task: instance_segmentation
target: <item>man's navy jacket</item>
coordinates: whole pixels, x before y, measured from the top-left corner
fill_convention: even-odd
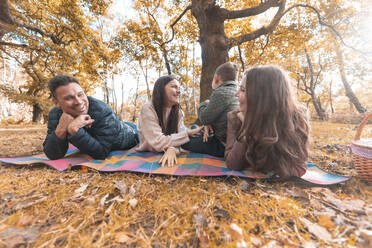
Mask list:
[[[90,128],[81,128],[73,135],[67,134],[66,139],[61,139],[56,136],[55,131],[62,113],[63,113],[60,107],[55,107],[50,111],[49,115],[47,136],[43,144],[44,148],[44,152],[48,158],[53,160],[63,158],[67,151],[69,142],[79,149],[81,152],[89,155],[95,159],[105,159],[111,150],[121,149],[121,144],[123,143],[123,139],[129,135],[124,135],[124,132],[127,132],[114,112],[109,105],[99,100],[92,97],[88,97],[89,105],[88,114],[94,121]]]

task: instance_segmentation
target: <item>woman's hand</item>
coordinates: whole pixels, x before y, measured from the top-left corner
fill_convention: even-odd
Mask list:
[[[200,126],[202,127],[199,127],[195,129],[188,129],[187,132],[188,136],[193,136],[199,133],[204,127],[205,126]]]
[[[232,111],[228,113],[227,112],[228,125],[227,136],[232,136],[237,137],[238,134],[244,120],[244,117],[242,113],[236,110],[237,111]]]
[[[165,167],[172,167],[176,164],[178,163],[177,160],[177,158],[176,151],[174,147],[169,147],[159,161],[159,165],[160,164]]]
[[[212,137],[214,132],[214,131],[212,127],[210,125],[206,125],[205,127],[204,125],[203,136],[203,142],[207,142],[208,141],[209,133],[211,133]]]

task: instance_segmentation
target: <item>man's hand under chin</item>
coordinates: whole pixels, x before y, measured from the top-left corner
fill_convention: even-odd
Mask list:
[[[87,127],[91,127],[94,121],[88,114],[83,114],[85,115],[80,115],[75,118],[68,126],[67,131],[70,135],[74,135],[80,128]]]
[[[74,119],[71,115],[68,114],[63,112],[60,118],[57,126],[55,132],[56,136],[61,139],[65,139],[67,134],[67,131],[68,127],[70,124]]]

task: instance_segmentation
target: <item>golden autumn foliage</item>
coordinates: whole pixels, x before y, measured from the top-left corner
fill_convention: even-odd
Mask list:
[[[235,247],[244,243],[248,247],[274,246],[278,247],[307,246],[318,247],[345,247],[349,246],[370,247],[371,237],[369,231],[372,214],[372,187],[358,178],[353,166],[350,155],[344,146],[353,139],[356,125],[312,122],[312,149],[311,161],[332,172],[355,177],[344,184],[327,187],[310,187],[299,182],[267,182],[259,180],[253,182],[234,177],[177,177],[120,172],[110,173],[99,173],[93,170],[85,172],[78,169],[65,172],[59,172],[43,166],[21,166],[0,164],[0,212],[2,217],[0,225],[0,247],[23,245],[30,247],[51,247],[55,246],[74,247],[112,247],[116,246],[133,247]],[[8,130],[0,129],[0,156],[23,155],[37,152],[31,147],[36,146],[40,150],[45,131],[45,126],[34,126],[8,126]],[[369,124],[364,130],[363,137],[372,137],[372,128]],[[5,147],[17,147],[23,142],[22,149],[5,151]]]
[[[358,1],[352,6],[346,1],[306,1],[292,0],[286,2],[286,8],[290,9],[281,19],[274,31],[250,41],[245,42],[229,49],[229,59],[240,65],[242,72],[251,66],[267,64],[278,64],[288,71],[293,80],[293,84],[297,91],[298,99],[312,111],[314,117],[326,119],[344,109],[344,103],[352,100],[348,100],[349,91],[364,87],[371,88],[371,80],[367,75],[371,68],[367,56],[369,47],[360,47],[361,42],[355,40],[365,40],[360,14],[361,8],[365,7],[362,1]],[[192,93],[195,83],[194,75],[203,75],[203,70],[198,71],[194,57],[190,63],[192,43],[196,40],[200,43],[200,38],[203,34],[199,23],[199,34],[194,30],[198,28],[195,18],[189,11],[174,25],[181,12],[194,1],[177,1],[179,7],[165,5],[163,1],[135,1],[135,9],[140,16],[139,20],[128,20],[125,44],[131,44],[127,54],[136,59],[145,58],[157,51],[152,63],[166,71],[165,61],[161,57],[161,49],[155,47],[164,44],[172,49],[166,49],[168,55],[167,60],[170,64],[171,72],[179,76],[183,85],[185,92],[184,104],[187,110],[192,109],[189,103],[194,101],[195,96],[203,93],[205,98],[206,88],[210,87],[210,82],[205,82],[198,76],[200,87],[197,94]],[[274,9],[257,16],[226,20],[224,24],[224,30],[228,39],[235,36],[252,32],[263,24],[268,24],[272,15],[274,15]],[[241,10],[259,5],[260,1],[224,1],[218,3],[220,7],[230,11]],[[347,70],[346,75],[352,88],[343,87],[342,73],[338,72],[339,68],[335,48],[336,43],[341,45],[345,54],[344,62]],[[368,91],[360,92],[356,96],[361,99],[361,105],[369,109],[372,103],[368,99]],[[172,33],[174,27],[174,38],[171,43],[164,43]],[[364,8],[364,17],[371,12],[371,8]],[[163,16],[162,25],[153,22],[158,19]],[[130,39],[131,30],[135,35],[135,39]],[[213,75],[208,66],[204,71]],[[177,45],[180,41],[182,50],[178,51]],[[215,47],[211,51],[218,52]],[[171,16],[166,19],[166,14]]]
[[[345,44],[328,28],[319,24],[318,16],[311,8],[294,8],[285,15],[273,31],[231,48],[228,52],[229,59],[240,65],[241,70],[260,64],[278,64],[289,72],[298,100],[309,107],[315,118],[314,101],[318,101],[330,120],[338,123],[312,121],[311,161],[328,171],[354,177],[346,183],[329,187],[310,187],[294,181],[279,182],[249,181],[234,177],[176,177],[129,173],[99,173],[93,170],[76,169],[61,173],[39,165],[26,166],[0,165],[0,247],[204,247],[371,247],[372,187],[359,179],[346,145],[352,141],[361,116],[357,115],[345,93],[339,70],[342,63],[343,72],[363,106],[371,109],[371,65],[360,32],[368,33],[363,25],[371,8],[362,1],[343,1],[287,0],[286,8],[297,4],[310,5],[318,10],[323,22],[332,25],[343,37]],[[96,88],[105,87],[109,78],[120,70],[131,72],[138,86],[121,106],[111,103],[122,119],[135,122],[141,105],[149,99],[154,79],[161,74],[171,73],[178,76],[182,89],[181,105],[186,114],[185,125],[195,123],[198,101],[201,94],[200,84],[203,71],[200,53],[201,25],[190,10],[175,25],[171,26],[190,3],[201,6],[206,3],[230,10],[241,10],[260,5],[263,1],[226,0],[222,1],[160,0],[155,1],[133,0],[133,18],[124,20],[114,31],[107,26],[114,17],[106,13],[113,1],[81,0],[25,1],[9,0],[12,15],[20,21],[33,24],[54,38],[22,27],[11,27],[0,39],[0,52],[3,59],[15,61],[26,77],[24,84],[0,84],[0,92],[14,102],[25,102],[46,113],[52,105],[46,85],[49,78],[58,73],[68,73],[77,77],[90,95]],[[26,125],[20,121],[9,119],[6,126],[0,124],[0,156],[19,156],[41,153],[46,130],[46,125]],[[223,29],[228,38],[251,32],[269,22],[275,12],[276,8],[261,15],[224,21]],[[362,133],[364,137],[372,137],[372,128],[369,124]],[[337,55],[337,43],[342,53],[342,61]],[[311,72],[316,80],[310,88]]]
[[[51,105],[47,85],[48,79],[57,74],[70,74],[76,77],[88,93],[93,92],[100,82],[99,74],[106,64],[111,64],[118,60],[117,51],[111,48],[101,37],[93,25],[97,16],[104,13],[111,1],[10,1],[11,11],[14,17],[26,23],[31,23],[48,33],[53,34],[53,39],[27,29],[19,27],[11,32],[5,34],[2,39],[10,44],[0,46],[0,51],[4,57],[17,62],[29,79],[18,88],[11,83],[0,85],[1,93],[14,102],[25,102],[42,109],[46,115]]]
[[[240,65],[242,72],[251,66],[265,64],[278,64],[289,72],[298,99],[310,109],[313,117],[317,117],[314,102],[319,102],[331,122],[312,122],[311,161],[328,171],[354,177],[344,184],[327,187],[311,187],[295,181],[251,181],[234,177],[177,177],[118,172],[114,173],[102,173],[92,170],[74,169],[61,173],[40,165],[21,166],[0,164],[0,247],[253,247],[372,247],[372,187],[358,178],[347,146],[352,140],[361,117],[345,95],[343,75],[364,107],[371,110],[371,67],[368,43],[365,39],[371,7],[365,1],[325,0],[286,0],[285,8],[295,5],[311,5],[317,10],[323,22],[333,26],[343,38],[343,42],[330,28],[320,24],[317,14],[311,8],[297,7],[285,14],[273,31],[237,45],[236,37],[267,26],[278,8],[273,7],[259,15],[225,20],[221,29],[226,36],[212,44],[224,45],[231,41],[226,58]],[[260,1],[226,0],[222,1],[186,0],[132,0],[131,16],[113,28],[109,25],[115,17],[106,13],[115,1],[81,0],[28,0],[9,0],[11,14],[19,21],[35,25],[50,36],[21,26],[8,26],[4,34],[0,31],[0,47],[1,61],[15,62],[25,76],[20,84],[0,83],[0,93],[15,102],[25,102],[40,112],[47,113],[52,104],[46,87],[48,79],[59,73],[68,73],[77,77],[89,95],[99,88],[107,89],[108,80],[120,70],[132,74],[137,86],[124,104],[110,103],[123,120],[136,122],[141,105],[150,98],[152,84],[159,75],[170,73],[177,75],[182,87],[181,105],[186,115],[185,125],[195,123],[199,97],[207,91],[211,80],[202,80],[203,73],[213,77],[213,61],[205,61],[205,52],[217,53],[214,46],[200,47],[207,38],[201,29],[202,23],[194,17],[204,12],[191,7],[176,24],[172,26],[180,15],[191,4],[207,10],[209,6],[230,11],[241,10],[267,3],[274,5],[285,1]],[[15,119],[7,119],[0,126],[0,157],[21,156],[40,153],[46,132],[46,125],[29,125]],[[372,127],[367,124],[362,137],[372,137]]]
[[[201,1],[149,1],[137,0],[132,2],[132,18],[122,19],[111,16],[107,11],[113,1],[9,1],[11,12],[16,19],[26,23],[32,23],[50,36],[45,36],[26,28],[18,27],[5,34],[0,41],[0,48],[4,59],[16,60],[18,64],[27,78],[21,87],[12,85],[11,81],[0,85],[2,94],[15,102],[27,102],[37,112],[43,111],[46,115],[51,104],[46,86],[47,79],[58,73],[68,73],[77,76],[89,94],[102,87],[105,93],[105,101],[109,101],[107,95],[107,81],[120,71],[132,74],[134,78],[139,78],[141,86],[145,82],[148,93],[157,75],[171,73],[177,75],[183,89],[183,104],[188,114],[196,114],[199,97],[205,99],[210,89],[210,78],[214,72],[212,66],[208,67],[214,61],[202,62],[207,53],[200,46],[205,35],[195,16],[197,9],[187,11],[187,7],[193,3],[201,8],[208,7]],[[345,1],[286,0],[285,8],[290,10],[283,16],[273,31],[242,43],[238,46],[234,43],[239,35],[247,34],[269,23],[276,10],[270,7],[261,14],[240,18],[226,19],[223,26],[226,37],[232,43],[228,51],[229,60],[236,62],[243,70],[255,65],[268,64],[278,64],[288,71],[294,82],[299,100],[305,104],[316,114],[316,102],[327,118],[335,112],[345,111],[345,103],[349,101],[345,94],[343,83],[347,82],[365,109],[371,108],[368,91],[358,90],[363,87],[371,90],[370,63],[366,55],[371,48],[366,47],[366,25],[371,8],[362,1],[354,1],[354,6]],[[263,1],[221,1],[212,6],[230,11],[242,10],[261,5]],[[340,76],[335,44],[339,44],[343,53],[344,75],[345,80]],[[306,52],[312,62],[314,77],[318,82],[309,93],[305,90],[310,83],[310,72]],[[342,36],[342,41],[329,27],[319,24],[320,20],[324,23],[332,26]],[[215,46],[212,55],[218,53]],[[275,1],[268,1],[272,7]],[[113,21],[116,21],[115,27],[111,27]],[[186,10],[184,17],[179,15]],[[128,97],[134,99],[135,93]]]

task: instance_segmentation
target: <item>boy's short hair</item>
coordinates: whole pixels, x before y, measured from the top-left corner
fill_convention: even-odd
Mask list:
[[[220,76],[223,82],[224,81],[235,81],[237,76],[238,68],[236,64],[231,62],[227,62],[217,67],[215,74]]]
[[[55,76],[51,79],[50,79],[48,83],[48,87],[53,97],[55,97],[55,94],[56,90],[58,87],[67,85],[70,83],[76,83],[80,85],[77,79],[71,76],[65,75],[59,75]]]

